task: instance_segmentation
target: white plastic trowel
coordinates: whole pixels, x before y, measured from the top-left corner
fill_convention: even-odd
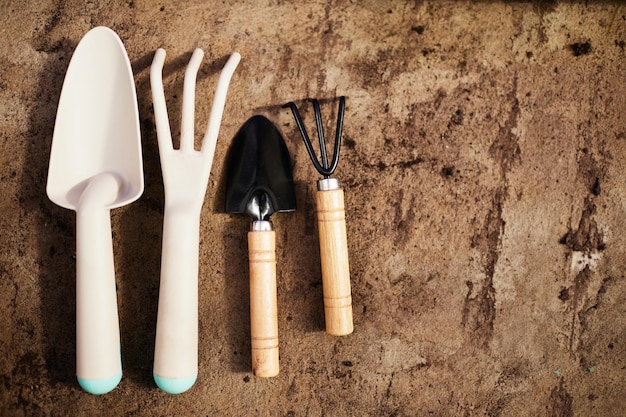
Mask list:
[[[142,194],[144,186],[139,120],[135,87],[130,62],[120,38],[108,27],[96,27],[88,32],[79,43],[71,59],[64,82],[58,107],[53,137],[47,184],[47,195],[56,205],[76,211],[76,371],[80,387],[93,394],[104,394],[117,386],[122,376],[119,327],[110,217],[110,210],[133,202]]]
[[[196,75],[203,57],[203,51],[197,48],[192,55],[185,74],[181,126],[180,149],[174,149],[169,124],[162,79],[162,70],[166,54],[162,48],[155,52],[150,74],[155,118],[165,194],[165,202],[163,226],[161,269],[153,375],[157,386],[167,393],[176,394],[187,391],[194,383],[197,377],[198,359],[198,268],[200,215],[207,187],[227,92],[230,80],[241,58],[236,52],[231,55],[220,74],[206,131],[200,151],[194,150],[194,110]]]

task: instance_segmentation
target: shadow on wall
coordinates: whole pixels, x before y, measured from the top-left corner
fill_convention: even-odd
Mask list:
[[[43,358],[48,376],[53,384],[75,384],[75,245],[75,215],[70,211],[57,206],[47,198],[46,191],[47,172],[56,111],[65,74],[71,55],[78,43],[63,39],[57,43],[50,45],[43,41],[36,47],[39,52],[47,52],[47,59],[37,81],[36,91],[40,92],[31,109],[30,115],[26,156],[19,195],[19,199],[25,213],[36,213],[35,222],[37,241],[37,256],[40,272],[38,279],[40,291],[38,295],[41,299],[41,319],[45,353]]]

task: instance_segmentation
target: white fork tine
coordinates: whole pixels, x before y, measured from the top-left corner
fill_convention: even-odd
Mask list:
[[[194,50],[185,73],[183,95],[181,123],[181,127],[180,150],[186,153],[190,153],[194,151],[194,134],[195,112],[195,99],[196,77],[205,52],[198,48]]]
[[[226,99],[228,89],[230,81],[241,59],[241,55],[235,51],[229,58],[221,72],[216,88],[210,115],[202,145],[201,152],[206,155],[207,160],[212,161],[215,149]]]
[[[173,147],[171,134],[162,79],[162,71],[166,55],[165,49],[159,48],[155,53],[150,71],[150,77],[154,111],[157,134],[158,145],[161,153],[169,151],[173,151]]]

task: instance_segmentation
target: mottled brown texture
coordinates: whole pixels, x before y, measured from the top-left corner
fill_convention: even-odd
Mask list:
[[[108,415],[149,416],[183,415],[372,416],[614,416],[626,414],[626,77],[626,8],[618,2],[377,1],[181,1],[177,2],[45,0],[1,3],[0,91],[0,416]],[[99,398],[82,392],[75,381],[74,214],[51,203],[44,193],[57,104],[68,62],[80,38],[95,25],[111,26],[124,41],[135,73],[142,131],[146,191],[138,202],[112,212],[124,376],[116,390]],[[149,83],[149,65],[158,46],[167,49],[164,80],[173,134],[178,137],[184,69],[195,46],[207,52],[197,83],[196,132],[204,131],[218,72],[232,50],[244,57],[232,80],[201,220],[199,377],[193,389],[172,397],[158,390],[152,380],[163,207],[163,191]],[[273,379],[259,379],[251,373],[246,217],[223,214],[225,158],[231,138],[247,118],[258,112],[280,127],[292,155],[298,210],[275,216],[281,374]],[[319,252],[314,199],[316,175],[289,111],[280,106],[295,99],[311,131],[313,110],[302,99],[320,97],[326,126],[332,136],[338,95],[348,96],[341,159],[336,174],[344,187],[354,313],[354,334],[341,338],[325,335]]]

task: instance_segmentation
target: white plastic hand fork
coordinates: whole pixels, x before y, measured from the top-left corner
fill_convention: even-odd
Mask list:
[[[162,81],[162,70],[166,54],[163,49],[157,49],[152,63],[150,75],[157,135],[165,193],[165,201],[160,284],[153,374],[156,384],[165,392],[176,394],[188,390],[196,381],[198,362],[198,268],[200,215],[209,177],[228,88],[231,78],[241,58],[237,52],[232,54],[220,74],[206,131],[200,151],[194,150],[194,115],[196,76],[204,54],[201,49],[195,49],[185,72],[181,126],[180,149],[175,150],[173,146]]]

